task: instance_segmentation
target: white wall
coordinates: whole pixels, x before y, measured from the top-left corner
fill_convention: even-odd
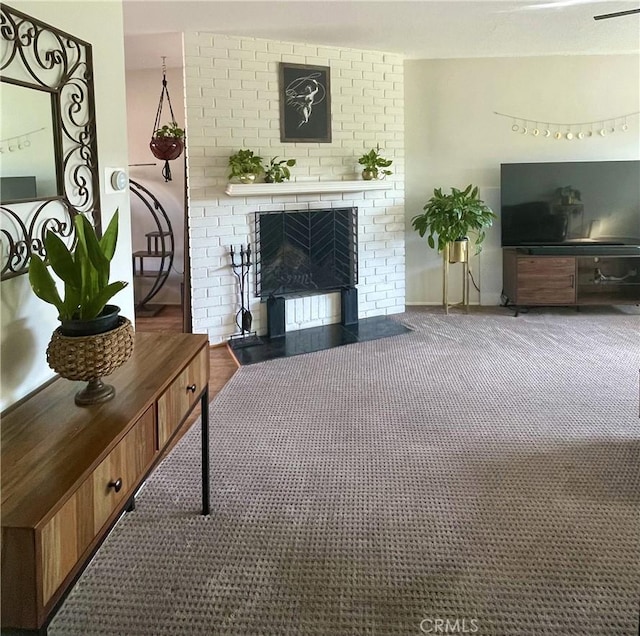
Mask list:
[[[640,57],[632,55],[429,60],[405,61],[406,145],[406,234],[407,304],[440,304],[442,260],[411,227],[410,219],[421,211],[435,187],[463,187],[470,183],[480,185],[481,195],[494,210],[499,213],[499,171],[500,163],[585,160],[616,160],[640,158],[639,117],[628,118],[629,130],[604,137],[567,141],[512,133],[512,121],[495,115],[494,111],[532,118],[538,121],[585,122],[608,118],[640,110]],[[472,270],[482,291],[481,299],[472,287],[471,303],[498,304],[502,285],[502,265],[500,245],[500,221],[489,232],[481,256],[472,260]]]
[[[127,153],[122,8],[121,0],[101,1],[85,3],[57,1],[33,2],[16,0],[12,6],[92,44],[93,50],[97,135],[101,189],[100,195],[103,223],[105,227],[116,209],[120,209],[120,231],[117,251],[112,266],[112,280],[131,281],[131,257],[129,193],[106,193],[104,169],[108,167],[126,168],[128,161]],[[0,408],[3,409],[38,387],[55,374],[46,364],[45,351],[52,332],[58,325],[55,309],[36,298],[32,293],[25,275],[1,283],[1,322],[2,346]],[[122,308],[122,314],[134,320],[133,297],[130,285],[113,299]]]
[[[358,297],[360,318],[404,311],[404,97],[402,56],[392,54],[214,35],[207,33],[184,34],[188,144],[188,175],[194,332],[208,332],[211,343],[222,342],[238,329],[233,321],[239,307],[235,280],[230,267],[228,247],[253,242],[254,211],[349,206],[358,206],[359,272]],[[386,156],[393,160],[390,190],[347,194],[231,198],[225,195],[229,156],[241,148],[249,148],[268,161],[273,155],[298,159],[291,179],[334,180],[358,178],[362,170],[356,159],[380,142]],[[333,143],[281,143],[279,130],[278,65],[280,61],[329,66],[331,70],[332,123]],[[339,321],[340,310],[337,293],[305,299],[292,299],[287,301],[287,328],[302,328]],[[252,296],[250,306],[258,333],[266,331],[266,307]]]
[[[127,125],[130,172],[130,177],[153,193],[166,211],[171,223],[175,241],[174,260],[172,270],[166,283],[157,295],[150,302],[154,304],[181,304],[180,285],[183,279],[184,239],[184,192],[185,182],[184,156],[169,162],[173,179],[166,183],[162,175],[164,163],[153,156],[149,147],[162,87],[162,59],[158,58],[158,69],[128,71],[126,75]],[[136,195],[131,194],[132,233],[133,250],[147,250],[145,233],[157,229],[152,216]],[[180,127],[185,128],[183,69],[169,67],[166,74],[167,84],[174,115]],[[135,297],[137,303],[146,294],[153,279],[135,279]],[[165,97],[163,102],[161,126],[171,120],[171,112]],[[157,259],[144,259],[145,271],[152,271],[158,267]],[[134,165],[151,163],[156,165]]]
[[[36,189],[36,197],[49,197],[58,195],[57,189],[55,165],[53,127],[51,119],[51,97],[49,93],[37,91],[19,86],[3,83],[0,86],[0,100],[2,104],[2,117],[0,121],[0,139],[9,140],[0,144],[2,152],[2,177],[35,177]],[[4,199],[14,198],[10,196],[3,196]]]

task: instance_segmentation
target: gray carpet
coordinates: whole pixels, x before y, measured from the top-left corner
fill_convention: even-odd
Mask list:
[[[445,632],[508,636],[541,634],[625,636],[637,634],[640,591],[640,420],[638,416],[638,370],[640,366],[640,312],[636,309],[538,310],[514,319],[509,310],[495,308],[466,315],[414,310],[396,318],[416,330],[410,334],[243,367],[211,404],[212,516],[200,517],[199,428],[196,424],[148,481],[134,512],[124,516],[75,587],[51,625],[50,635],[231,635],[406,636]]]

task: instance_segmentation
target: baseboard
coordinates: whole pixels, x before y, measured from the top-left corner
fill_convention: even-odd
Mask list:
[[[404,304],[408,307],[433,306],[442,306],[442,302],[424,302],[421,301],[417,302],[407,302]],[[477,302],[470,302],[470,306],[498,306],[501,304],[499,296],[497,296],[494,302],[489,303],[485,302],[481,303]]]
[[[420,301],[418,302],[407,302],[406,301],[405,306],[409,307],[414,306],[418,307],[421,306],[428,306],[439,307],[443,306],[442,302],[426,302]],[[475,303],[470,303],[473,304]]]

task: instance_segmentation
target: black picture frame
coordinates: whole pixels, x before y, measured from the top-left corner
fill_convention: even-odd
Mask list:
[[[295,142],[313,142],[328,143],[332,142],[331,114],[330,67],[281,62],[279,69],[280,129],[280,138],[282,143]]]

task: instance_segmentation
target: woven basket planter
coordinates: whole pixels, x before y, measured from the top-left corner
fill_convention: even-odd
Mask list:
[[[60,328],[54,331],[46,353],[48,365],[65,379],[90,382],[88,386],[75,396],[75,403],[82,406],[106,401],[113,398],[115,394],[114,387],[102,383],[101,378],[112,373],[129,359],[133,351],[134,341],[134,331],[131,323],[126,317],[119,317],[119,326],[108,332],[89,336],[71,337],[62,335]]]

